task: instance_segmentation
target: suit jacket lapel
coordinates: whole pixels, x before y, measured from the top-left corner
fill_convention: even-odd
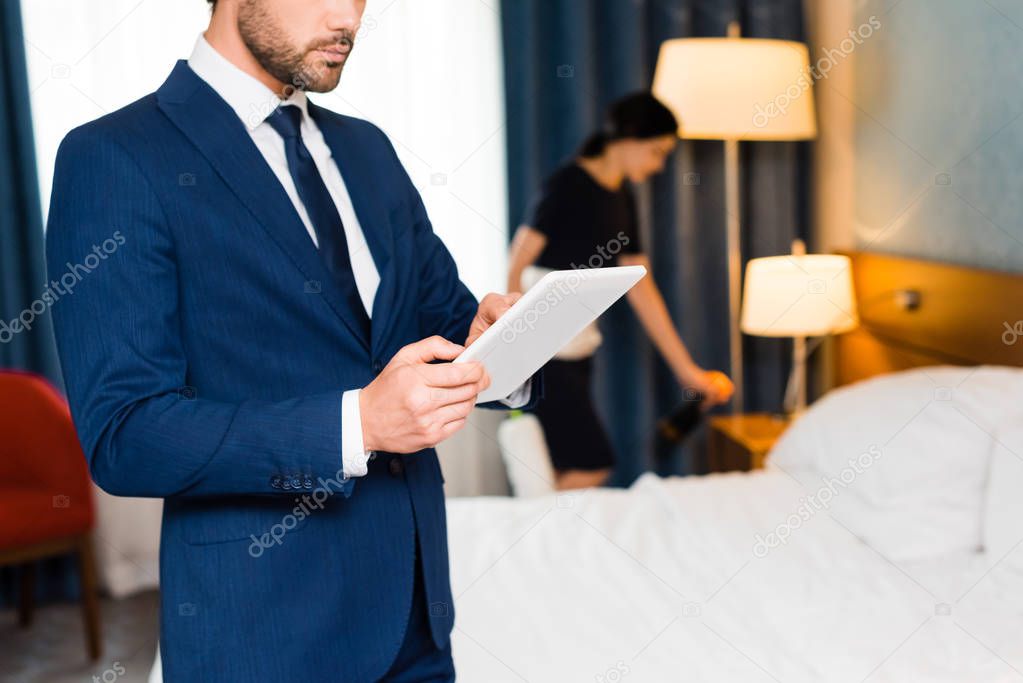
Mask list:
[[[220,96],[192,71],[184,61],[179,61],[167,80],[157,93],[158,102],[162,110],[208,160],[224,181],[255,218],[257,223],[288,256],[309,282],[320,282],[321,294],[331,308],[368,350],[369,340],[365,339],[354,313],[341,295],[289,198],[235,113]]]
[[[361,227],[380,276],[380,282],[373,305],[371,331],[373,352],[379,354],[391,325],[397,275],[392,260],[394,250],[393,231],[386,203],[380,192],[379,184],[367,171],[380,161],[369,158],[373,152],[366,144],[367,140],[356,135],[353,126],[340,123],[325,115],[323,110],[310,102],[309,113],[317,123],[339,169],[353,203]]]

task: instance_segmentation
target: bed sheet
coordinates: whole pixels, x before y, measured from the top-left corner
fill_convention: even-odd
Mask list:
[[[865,681],[1023,681],[1023,577],[980,553],[899,566],[869,547],[826,513],[807,503],[808,491],[783,472],[769,471],[664,479],[647,474],[627,490],[598,489],[534,499],[484,498],[449,500],[448,515],[452,586],[457,610],[453,647],[459,680],[476,681]]]

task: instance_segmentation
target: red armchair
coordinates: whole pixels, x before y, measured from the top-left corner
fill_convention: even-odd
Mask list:
[[[56,555],[76,553],[80,572],[87,650],[92,659],[99,658],[102,648],[100,630],[96,573],[91,538],[94,517],[89,473],[66,403],[53,387],[42,378],[28,373],[0,371],[0,565],[24,564],[20,594],[19,621],[25,628],[31,624],[35,586],[34,561]]]

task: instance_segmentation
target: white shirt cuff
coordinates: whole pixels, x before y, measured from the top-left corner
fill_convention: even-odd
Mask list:
[[[529,379],[522,385],[506,398],[500,400],[504,405],[512,409],[520,408],[528,404],[531,395],[532,387],[532,379]]]
[[[344,476],[349,477],[359,477],[364,476],[368,473],[367,463],[371,453],[365,451],[361,423],[361,414],[359,404],[359,398],[360,390],[349,390],[342,394],[341,416],[342,422],[341,453]]]

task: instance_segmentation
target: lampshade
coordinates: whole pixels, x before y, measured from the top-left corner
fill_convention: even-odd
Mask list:
[[[808,49],[804,43],[779,40],[732,38],[688,38],[665,41],[661,47],[653,85],[653,93],[674,111],[680,122],[680,137],[691,139],[735,140],[802,140],[816,137],[817,132]]]
[[[851,263],[848,257],[839,255],[793,255],[753,259],[747,266],[741,322],[741,329],[748,334],[773,337],[807,337],[842,333],[854,329],[859,323],[853,285]]]

